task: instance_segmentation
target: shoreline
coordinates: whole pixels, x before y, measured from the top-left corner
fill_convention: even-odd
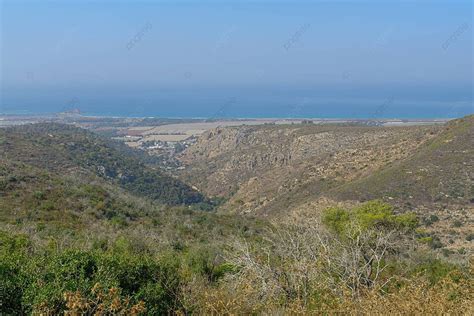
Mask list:
[[[340,117],[327,118],[321,117],[224,117],[220,118],[214,117],[196,117],[144,116],[126,116],[104,115],[86,115],[78,114],[56,113],[51,113],[45,114],[41,113],[27,114],[10,114],[0,113],[0,120],[11,119],[70,119],[68,120],[75,119],[97,119],[138,120],[153,119],[174,120],[205,121],[211,122],[220,121],[297,121],[308,120],[334,122],[381,121],[419,122],[445,122],[463,117],[465,116],[445,118],[410,118],[388,117],[372,117],[362,118]],[[466,116],[474,114],[474,113],[464,115]]]

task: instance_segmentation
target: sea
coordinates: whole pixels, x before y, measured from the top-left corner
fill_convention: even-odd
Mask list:
[[[315,97],[314,95],[301,93],[260,94],[235,91],[218,93],[150,93],[146,91],[131,94],[116,92],[86,94],[66,92],[44,93],[40,94],[23,91],[16,94],[4,94],[0,101],[0,114],[32,115],[37,114],[50,114],[78,109],[82,115],[97,116],[132,117],[202,118],[315,118],[338,119],[446,119],[462,117],[474,113],[474,106],[471,95],[454,101],[445,97],[426,99],[409,99],[391,95],[387,93],[370,98],[358,97]]]

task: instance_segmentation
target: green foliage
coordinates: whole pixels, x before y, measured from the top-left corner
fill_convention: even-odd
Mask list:
[[[19,265],[25,260],[30,242],[26,236],[22,235],[12,235],[2,231],[0,231],[0,314],[15,314],[22,310],[21,298],[25,287],[25,279],[20,273],[20,269]]]
[[[208,203],[204,196],[179,180],[146,165],[147,157],[123,144],[104,138],[82,129],[67,125],[55,124],[36,124],[16,127],[0,130],[0,137],[9,140],[0,144],[0,151],[4,154],[4,158],[16,162],[21,162],[29,166],[41,169],[46,172],[46,176],[50,173],[62,175],[73,167],[83,170],[75,175],[83,177],[86,172],[88,177],[94,176],[104,179],[110,183],[117,184],[132,193],[172,205],[202,203]],[[84,189],[86,194],[98,201],[107,199],[107,193],[95,185],[86,185]],[[12,182],[18,182],[16,178],[2,178],[0,173],[0,187],[9,188]],[[40,201],[46,197],[47,193],[38,189],[33,195],[34,199]],[[43,210],[53,210],[56,205],[44,204]]]
[[[354,215],[356,220],[363,228],[367,228],[375,226],[381,224],[390,223],[394,220],[393,215],[393,207],[390,205],[377,200],[374,201],[369,201],[358,207],[354,211]]]
[[[469,177],[465,176],[466,167],[474,162],[472,153],[464,149],[470,146],[474,137],[474,116],[470,115],[460,119],[451,121],[441,129],[441,132],[417,148],[407,159],[403,159],[396,163],[387,165],[373,172],[369,175],[347,183],[333,191],[332,195],[334,199],[358,200],[379,198],[385,196],[393,197],[395,202],[404,204],[409,201],[413,206],[441,201],[449,204],[455,200],[457,204],[468,206],[472,197],[472,187]],[[443,183],[443,194],[438,187],[439,183]]]
[[[419,241],[422,243],[431,244],[433,240],[433,238],[429,236],[426,236],[418,238],[418,242]]]
[[[342,208],[329,208],[323,212],[323,222],[326,226],[334,231],[340,235],[346,228],[350,220],[350,213]]]
[[[458,269],[455,265],[444,262],[438,259],[431,259],[424,262],[420,263],[413,272],[415,274],[423,274],[429,281],[432,285],[436,283],[447,276],[449,273]]]
[[[29,279],[28,285],[23,295],[22,304],[26,310],[33,310],[37,307],[46,302],[50,309],[58,312],[64,308],[62,304],[62,296],[65,291],[76,291],[87,292],[94,284],[93,277],[97,267],[93,254],[73,250],[62,253],[48,253],[34,258],[29,262],[25,264],[24,270],[20,271]]]
[[[419,222],[417,216],[413,213],[406,213],[404,214],[400,214],[394,217],[395,222],[397,223],[399,227],[406,228],[410,230],[414,229],[419,226]]]
[[[431,215],[427,218],[425,218],[423,222],[424,222],[425,225],[429,226],[433,224],[434,223],[439,221],[439,217],[436,215],[433,214]]]
[[[441,241],[438,236],[432,236],[428,243],[429,246],[433,249],[438,249],[444,247],[444,245]]]
[[[41,200],[45,198],[45,196],[44,192],[40,191],[36,191],[35,193],[34,191],[34,198],[38,200]]]
[[[377,200],[367,202],[351,210],[347,210],[340,208],[331,208],[327,209],[323,212],[322,221],[328,228],[340,235],[347,232],[351,227],[351,225],[355,225],[363,230],[376,227],[383,228],[393,228],[413,230],[418,226],[418,221],[414,213],[398,214],[394,214],[394,210],[392,206]]]
[[[186,264],[189,271],[190,275],[198,275],[202,276],[211,283],[217,282],[221,278],[228,273],[232,273],[236,271],[236,267],[229,263],[223,262],[219,255],[218,249],[216,249],[209,247],[199,247],[192,249],[186,253]]]
[[[0,256],[2,257],[17,254],[25,253],[30,245],[30,242],[27,236],[22,234],[13,235],[3,231],[0,231]]]
[[[167,314],[172,311],[180,308],[177,298],[181,282],[180,275],[180,261],[176,254],[165,255],[157,259],[144,255],[133,254],[127,250],[115,254],[102,251],[86,251],[70,249],[63,251],[48,251],[28,256],[18,256],[11,253],[0,256],[0,313],[16,313],[20,311],[27,313],[33,312],[41,307],[58,314],[65,310],[63,295],[67,292],[79,292],[82,296],[92,298],[90,291],[97,282],[106,287],[119,287],[122,298],[128,298],[137,303],[142,300],[147,302],[148,311],[153,314]],[[23,236],[17,236],[8,238],[2,233],[1,238],[2,243],[1,249],[3,254],[7,251],[22,252],[25,247],[25,241]]]
[[[181,182],[147,166],[140,155],[117,144],[112,144],[88,132],[65,126],[44,124],[0,131],[0,149],[7,159],[0,161],[0,224],[8,230],[0,232],[0,314],[30,314],[46,310],[53,314],[61,314],[68,309],[64,297],[66,293],[91,301],[96,298],[91,291],[98,283],[105,289],[116,289],[119,300],[136,304],[144,300],[148,314],[164,315],[179,312],[189,314],[194,312],[196,302],[185,304],[187,292],[214,291],[241,288],[246,290],[236,294],[245,297],[255,284],[264,282],[266,286],[274,281],[285,293],[287,300],[276,303],[270,310],[280,310],[286,304],[295,302],[293,289],[302,289],[307,285],[306,272],[315,272],[314,277],[319,277],[321,269],[317,260],[301,261],[296,253],[290,251],[281,244],[283,253],[279,256],[264,254],[262,250],[269,246],[264,227],[270,226],[267,222],[253,218],[216,214],[210,211],[224,201],[220,199],[209,201]],[[363,257],[370,257],[377,232],[389,229],[398,233],[390,242],[394,243],[406,233],[412,233],[418,225],[415,215],[410,213],[397,214],[392,206],[380,201],[371,201],[353,209],[329,208],[323,214],[323,223],[335,234],[327,234],[337,242],[334,253],[341,256],[358,246],[359,232],[365,240],[358,250]],[[396,256],[380,262],[389,266],[380,276],[385,280],[401,275],[412,281],[410,273],[428,278],[433,285],[456,271],[458,267],[438,260],[415,262],[413,269],[403,269],[408,266],[394,259],[405,260],[403,250],[398,247],[386,252]],[[266,264],[254,271],[257,283],[242,284],[230,283],[244,270],[239,262],[227,263],[223,256],[231,250],[228,242],[243,237],[263,260],[268,259],[278,273],[269,275],[265,273],[270,266]],[[326,293],[334,293],[333,304],[338,299],[336,293],[345,289],[335,287],[329,292],[328,288],[315,286],[310,294],[320,302],[328,300]],[[417,236],[433,248],[443,247],[437,236],[418,231]],[[297,250],[305,249],[319,258],[313,243],[305,244],[296,239]],[[374,267],[373,261],[363,262],[363,267]],[[12,233],[14,231],[28,232],[29,236]],[[225,300],[216,299],[217,304],[228,304]],[[178,204],[167,208],[160,203]],[[339,269],[329,271],[339,277]],[[301,272],[304,278],[293,278]],[[438,219],[430,217],[432,223]],[[157,203],[143,197],[154,199]]]

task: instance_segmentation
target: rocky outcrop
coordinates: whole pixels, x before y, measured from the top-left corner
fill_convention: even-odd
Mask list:
[[[329,125],[299,125],[248,126],[220,128],[209,131],[200,137],[195,145],[184,151],[179,159],[186,167],[181,176],[208,195],[226,197],[230,199],[223,208],[227,211],[248,213],[263,212],[272,212],[283,207],[291,207],[294,203],[322,193],[336,186],[364,176],[384,166],[409,156],[422,144],[434,137],[441,129],[437,126],[390,128]]]
[[[451,249],[469,249],[474,227],[474,156],[472,150],[474,146],[474,116],[453,121],[444,126],[374,127],[327,125],[248,126],[218,129],[209,132],[199,139],[196,145],[187,149],[179,159],[187,166],[181,176],[209,195],[226,196],[227,202],[221,207],[220,212],[270,216],[275,220],[287,220],[292,217],[303,220],[328,207],[338,205],[348,208],[366,200],[383,199],[396,207],[397,211],[408,211],[416,213],[428,232],[436,233],[442,243]]]

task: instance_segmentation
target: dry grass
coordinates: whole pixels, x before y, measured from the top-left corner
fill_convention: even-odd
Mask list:
[[[453,281],[451,275],[432,287],[425,279],[414,279],[398,290],[390,293],[385,293],[379,289],[374,289],[367,292],[359,299],[355,300],[347,293],[340,297],[335,297],[329,290],[323,291],[311,301],[306,303],[297,299],[282,305],[276,296],[272,301],[258,301],[258,292],[247,284],[242,284],[237,288],[209,288],[202,292],[196,297],[197,313],[203,315],[233,315],[250,314],[289,315],[338,314],[361,315],[473,315],[474,283],[472,279],[468,280]]]
[[[118,288],[105,289],[99,284],[97,284],[92,288],[91,293],[95,296],[92,300],[82,296],[80,292],[67,292],[64,294],[64,298],[66,305],[65,315],[71,316],[88,315],[128,315],[132,316],[141,315],[146,312],[145,303],[142,301],[136,304],[131,304],[128,299],[121,299]]]

